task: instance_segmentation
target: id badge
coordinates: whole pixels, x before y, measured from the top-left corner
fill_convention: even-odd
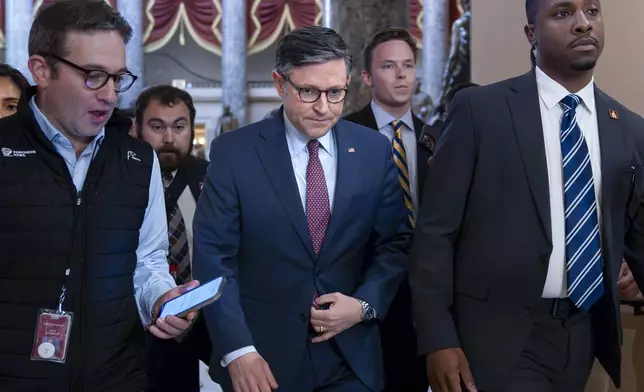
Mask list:
[[[73,316],[73,313],[69,312],[61,313],[54,310],[44,309],[40,309],[38,316],[35,337],[31,357],[32,360],[65,363]]]

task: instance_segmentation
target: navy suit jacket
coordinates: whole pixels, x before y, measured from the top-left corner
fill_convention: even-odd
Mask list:
[[[335,201],[325,239],[319,257],[315,256],[287,145],[283,116],[281,110],[278,115],[219,136],[211,145],[210,163],[194,220],[194,276],[202,282],[222,275],[229,279],[220,300],[203,310],[213,344],[213,355],[210,370],[211,377],[225,387],[230,386],[227,369],[221,368],[220,361],[223,356],[243,347],[253,345],[268,363],[282,390],[298,390],[294,386],[313,381],[300,378],[307,363],[311,304],[316,289],[320,294],[338,292],[363,299],[373,306],[380,317],[384,316],[404,276],[408,263],[411,239],[403,196],[387,138],[365,127],[341,120],[334,127],[337,150],[337,175]],[[383,388],[382,361],[378,325],[361,323],[336,336],[335,340],[350,367],[365,384],[375,391]]]

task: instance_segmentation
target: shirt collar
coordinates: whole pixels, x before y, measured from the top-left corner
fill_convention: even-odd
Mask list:
[[[397,118],[391,114],[386,111],[373,100],[371,102],[371,108],[375,118],[378,129],[380,130],[388,125],[393,121],[398,120],[403,122],[406,126],[409,131],[414,129],[413,119],[411,110],[411,106],[408,110],[401,118]]]
[[[562,99],[571,93],[563,86],[551,78],[537,66],[536,69],[536,78],[539,96],[549,110],[558,105]],[[575,94],[580,97],[583,105],[590,114],[594,113],[595,109],[594,76],[588,84]]]
[[[37,123],[47,139],[53,143],[56,138],[62,138],[68,139],[63,135],[57,129],[47,118],[41,111],[35,101],[35,94],[30,100],[29,105],[33,112]],[[93,139],[88,148],[92,149],[97,144],[101,144],[105,134],[104,126],[97,136]]]
[[[294,157],[303,151],[311,139],[306,135],[295,128],[284,112],[283,116],[285,125],[287,142],[291,157]],[[329,155],[334,156],[335,148],[333,133],[333,128],[322,137],[317,139],[320,143],[321,146]]]

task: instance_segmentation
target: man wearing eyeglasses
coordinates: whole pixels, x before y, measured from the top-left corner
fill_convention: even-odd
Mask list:
[[[278,390],[284,392],[342,392],[381,391],[384,385],[378,322],[385,315],[405,272],[408,259],[411,236],[403,195],[387,138],[367,128],[340,119],[347,90],[352,61],[344,40],[332,29],[314,26],[294,30],[282,38],[278,46],[273,80],[283,103],[282,109],[272,117],[218,137],[212,144],[209,167],[194,218],[195,246],[192,275],[203,281],[222,275],[229,278],[221,299],[203,310],[213,346],[210,374],[226,391],[249,392]]]
[[[169,272],[166,257],[168,246],[162,182],[158,159],[149,145],[128,136],[129,121],[123,119],[115,108],[120,93],[131,87],[136,77],[126,70],[125,45],[133,32],[126,21],[103,0],[70,0],[43,7],[33,22],[29,39],[29,68],[37,86],[22,95],[17,114],[0,120],[0,207],[2,223],[0,227],[0,348],[0,388],[3,392],[24,391],[144,391],[146,378],[141,364],[144,327],[159,338],[172,339],[188,328],[195,314],[190,314],[186,319],[157,317],[162,303],[198,285],[197,281],[178,288]]]

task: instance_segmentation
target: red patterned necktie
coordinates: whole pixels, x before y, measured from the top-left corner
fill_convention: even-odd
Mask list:
[[[177,201],[177,203],[170,215],[168,223],[169,243],[169,249],[168,260],[170,271],[178,285],[183,284],[190,281],[191,271],[189,253],[189,248],[185,223]],[[172,174],[168,174],[163,177],[164,188],[167,189],[173,179]]]
[[[318,140],[311,140],[307,145],[309,156],[309,160],[306,173],[306,213],[309,232],[315,254],[318,257],[323,243],[330,218],[330,206],[328,190],[323,169],[319,157],[319,152],[320,144]],[[317,291],[314,295],[314,301],[318,297]],[[315,302],[312,303],[315,308],[319,308]]]
[[[320,144],[318,140],[311,140],[307,145],[309,156],[309,160],[306,175],[306,211],[308,228],[312,243],[316,255],[318,257],[325,237],[326,231],[330,218],[330,206],[327,186],[323,169],[319,157],[319,152]]]

